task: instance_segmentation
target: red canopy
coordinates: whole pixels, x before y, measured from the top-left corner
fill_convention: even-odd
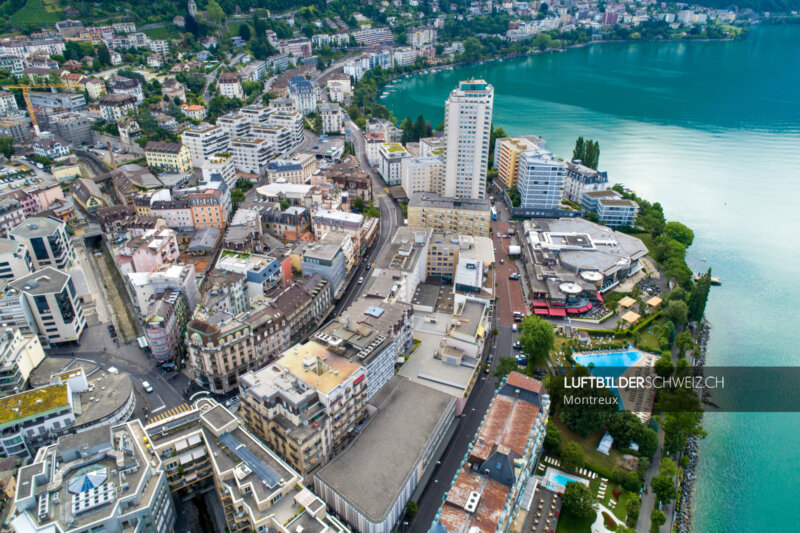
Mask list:
[[[549,315],[552,316],[556,316],[565,317],[567,312],[563,309],[556,309],[550,308],[549,311]]]
[[[548,310],[543,308],[536,308],[535,310],[534,308],[534,313],[537,315],[548,315]]]
[[[597,292],[596,295],[598,300],[599,300],[602,304],[603,300],[602,296],[600,292]]]
[[[570,308],[566,311],[570,314],[577,314],[581,312],[582,312],[582,308]]]
[[[534,307],[547,307],[547,303],[543,301],[532,301],[533,308]]]

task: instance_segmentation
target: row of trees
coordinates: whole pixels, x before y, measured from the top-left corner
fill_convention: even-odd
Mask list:
[[[403,120],[400,126],[402,133],[401,143],[417,142],[422,138],[431,136],[433,132],[433,129],[430,123],[424,119],[423,115],[420,114],[415,122],[412,122],[410,116]]]
[[[581,136],[577,138],[573,152],[572,160],[581,160],[582,164],[597,171],[599,163],[599,157],[600,153],[599,142],[588,139],[586,140]]]

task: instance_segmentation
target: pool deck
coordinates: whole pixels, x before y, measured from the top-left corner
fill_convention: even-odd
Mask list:
[[[636,388],[626,387],[618,390],[623,403],[623,407],[634,414],[644,423],[650,418],[655,394],[655,390],[651,388]],[[639,376],[644,377],[654,375],[653,366],[658,359],[655,355],[648,352],[639,351],[643,356],[620,376],[629,378]]]
[[[644,423],[650,418],[655,394],[655,390],[651,388],[637,388],[628,387],[617,389],[624,409],[633,413]],[[640,358],[619,376],[628,378],[639,377],[645,377],[654,375],[653,366],[658,359],[657,355],[634,348],[629,349],[601,351],[579,352],[572,356],[588,355],[617,354],[624,352],[635,351],[641,354]]]

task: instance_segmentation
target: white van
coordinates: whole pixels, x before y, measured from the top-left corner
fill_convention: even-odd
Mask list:
[[[518,331],[517,324],[515,323],[513,324],[512,325],[512,330],[513,332],[517,332]]]

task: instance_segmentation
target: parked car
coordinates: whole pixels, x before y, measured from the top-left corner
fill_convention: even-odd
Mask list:
[[[238,403],[239,403],[240,399],[238,396],[234,396],[226,401],[225,404],[226,407],[230,407]]]
[[[363,284],[364,280],[364,278],[362,275],[358,280],[358,284]]]
[[[512,330],[513,332],[517,332],[518,330],[517,324],[515,323],[516,324],[512,324]]]
[[[154,389],[153,388],[147,381],[143,381],[142,384],[143,389],[147,392],[150,393],[152,393]]]

